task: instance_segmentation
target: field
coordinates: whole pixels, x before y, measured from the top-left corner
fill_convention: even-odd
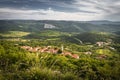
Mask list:
[[[14,37],[12,38],[17,37],[21,37],[26,36],[30,34],[29,32],[16,31],[7,31],[9,32],[0,33],[0,36],[5,37]]]

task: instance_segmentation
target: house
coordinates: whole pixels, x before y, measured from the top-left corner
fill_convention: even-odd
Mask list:
[[[21,48],[27,50],[31,48],[30,46],[21,46]]]
[[[99,47],[104,45],[105,42],[96,42],[97,46],[99,46]]]
[[[40,52],[47,52],[48,50],[48,48],[46,47],[42,48],[41,47]]]
[[[72,58],[79,59],[79,55],[75,54],[73,54],[70,52],[63,52],[62,54],[65,56],[71,56]]]
[[[91,56],[92,52],[88,51],[89,52],[84,52],[84,54],[90,54]]]
[[[61,53],[65,56],[69,55],[67,56],[71,56],[73,55],[69,52],[65,52]]]
[[[100,59],[104,59],[108,57],[107,56],[103,54],[100,55],[96,58]]]
[[[39,48],[35,47],[33,48],[32,48],[31,52],[38,52]]]
[[[44,28],[52,29],[57,27],[51,24],[44,24]]]
[[[79,55],[75,54],[73,54],[72,57],[78,59],[79,59]]]
[[[116,49],[112,47],[108,47],[110,48],[109,49],[114,50]]]
[[[112,43],[110,42],[96,42],[96,45],[100,46],[98,47],[110,45]]]

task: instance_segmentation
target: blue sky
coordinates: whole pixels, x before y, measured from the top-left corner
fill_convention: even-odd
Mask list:
[[[25,19],[29,20],[30,19],[38,20],[77,20],[81,21],[96,20],[107,20],[116,21],[120,21],[120,0],[0,0],[0,19]]]

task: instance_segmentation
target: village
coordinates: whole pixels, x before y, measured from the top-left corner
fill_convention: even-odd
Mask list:
[[[62,46],[62,49],[56,48],[52,48],[51,46],[43,47],[38,47],[40,46],[36,47],[26,46],[21,46],[21,48],[30,52],[35,53],[37,52],[42,53],[47,53],[56,54],[60,54],[64,56],[69,56],[76,59],[79,59],[79,55],[77,54],[72,54],[72,53],[68,51],[64,51]]]
[[[63,46],[61,46],[61,49],[56,47],[48,46],[44,47],[46,46],[42,47],[38,46],[37,47],[25,46],[20,46],[20,48],[21,48],[28,51],[32,53],[45,53],[58,54],[65,56],[69,56],[75,59],[79,59],[79,55],[77,54],[75,54],[71,52],[64,50]],[[109,45],[111,43],[100,42],[96,42],[96,45],[99,47],[101,47]],[[96,57],[98,59],[103,59],[107,57],[105,54],[102,54]],[[90,51],[86,51],[88,52],[83,52],[83,54],[87,55],[91,55],[94,54]],[[109,48],[111,48],[110,46]]]
[[[79,59],[80,58],[78,54],[75,54],[71,52],[64,50],[64,48],[65,47],[61,46],[61,49],[56,47],[48,46],[44,47],[46,46],[42,47],[38,46],[37,47],[25,46],[20,46],[20,48],[21,48],[28,51],[32,53],[38,53],[36,52],[41,53],[45,53],[58,54],[65,56],[69,56],[75,59]],[[96,42],[96,45],[99,47],[107,46],[112,43],[110,41],[109,43],[103,42]],[[97,57],[95,58],[99,59],[103,59],[107,57],[105,54],[102,54]],[[88,51],[87,52],[83,52],[83,54],[88,55],[94,54],[92,52]],[[110,46],[109,48],[111,48]]]

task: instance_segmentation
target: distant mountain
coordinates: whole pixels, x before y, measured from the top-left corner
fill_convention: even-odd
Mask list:
[[[46,30],[52,30],[50,29],[63,32],[75,32],[79,33],[86,32],[116,32],[120,30],[120,22],[106,21],[62,21],[46,20],[0,20],[0,32],[13,31],[17,31],[32,32],[38,32]],[[46,25],[47,23],[47,27]],[[48,28],[45,28],[46,27]]]
[[[112,22],[113,21],[102,20],[99,20],[95,21],[87,21],[87,23],[96,24],[111,24]]]
[[[119,24],[120,26],[120,21],[114,21],[102,20],[98,20],[96,21],[86,21],[86,23],[97,24],[101,25],[106,24]]]

